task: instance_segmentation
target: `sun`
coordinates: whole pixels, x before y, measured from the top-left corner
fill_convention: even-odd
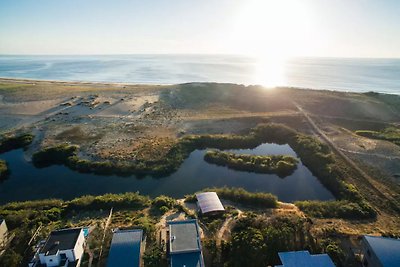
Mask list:
[[[268,86],[284,85],[284,67],[285,61],[289,58],[303,53],[309,49],[312,41],[312,14],[304,1],[294,0],[251,0],[245,2],[238,12],[233,31],[232,37],[229,41],[237,53],[248,55],[257,58],[257,65],[254,76],[254,82]]]

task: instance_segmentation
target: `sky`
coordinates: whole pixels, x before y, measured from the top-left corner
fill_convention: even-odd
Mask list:
[[[66,0],[0,0],[0,54],[162,54],[166,53],[179,54],[243,54],[281,57],[304,56],[333,57],[400,57],[400,1],[396,0],[195,0]]]

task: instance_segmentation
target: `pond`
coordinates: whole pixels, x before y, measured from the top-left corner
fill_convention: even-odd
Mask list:
[[[113,175],[108,176],[82,173],[75,172],[64,166],[56,165],[44,168],[35,168],[32,163],[25,160],[23,149],[8,152],[0,155],[0,158],[7,161],[11,172],[10,176],[0,183],[0,203],[3,204],[12,201],[18,201],[49,198],[61,198],[66,200],[86,194],[98,195],[108,193],[121,193],[131,191],[137,191],[143,194],[154,196],[163,194],[179,198],[207,187],[241,187],[252,192],[269,192],[277,196],[281,201],[290,202],[298,200],[332,200],[333,196],[303,164],[299,162],[297,168],[293,174],[284,178],[280,178],[273,174],[258,174],[232,170],[225,167],[213,165],[204,161],[203,157],[207,150],[194,150],[176,172],[166,177],[160,178],[155,178],[148,176],[139,179],[133,175],[128,177],[121,177]],[[265,143],[253,149],[237,149],[228,151],[237,153],[261,155],[282,154],[297,156],[290,146]]]

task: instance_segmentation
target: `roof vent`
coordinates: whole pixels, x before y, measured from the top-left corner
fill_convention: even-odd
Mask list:
[[[176,238],[176,236],[171,236],[171,241],[174,241]]]

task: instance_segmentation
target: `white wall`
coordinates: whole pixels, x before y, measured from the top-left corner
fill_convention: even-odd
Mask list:
[[[6,241],[6,237],[8,233],[8,231],[5,220],[3,220],[0,226],[0,247],[4,245]]]
[[[83,230],[81,230],[81,231],[78,238],[74,248],[74,258],[75,260],[79,260],[77,266],[79,266],[84,252],[85,239],[84,237]]]

